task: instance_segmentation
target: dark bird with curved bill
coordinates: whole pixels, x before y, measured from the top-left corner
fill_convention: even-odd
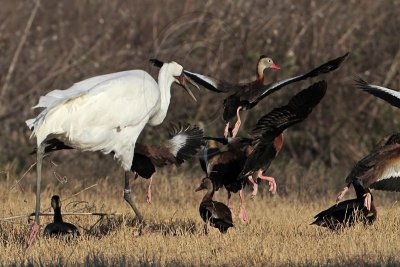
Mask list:
[[[282,147],[284,138],[283,133],[287,128],[300,122],[306,119],[312,111],[322,99],[326,93],[327,87],[326,81],[320,81],[301,91],[292,98],[287,105],[277,108],[260,118],[252,132],[253,138],[253,150],[248,156],[245,164],[239,177],[240,180],[250,176],[263,180],[267,180],[273,192],[276,191],[276,184],[275,179],[264,174],[268,169],[271,163],[278,154]]]
[[[396,133],[382,139],[371,153],[356,163],[350,173],[346,178],[346,184],[347,184],[337,197],[337,201],[341,200],[349,189],[350,185],[355,181],[358,181],[362,184],[366,191],[366,195],[364,203],[365,207],[369,210],[371,209],[371,205],[372,199],[370,191],[372,189],[388,191],[395,191],[400,192],[400,133]]]
[[[222,233],[226,233],[229,228],[234,226],[233,223],[231,210],[224,204],[220,202],[212,200],[215,191],[214,186],[210,178],[203,178],[198,188],[196,188],[195,192],[200,191],[205,189],[208,191],[203,198],[199,207],[199,212],[201,217],[205,223],[205,231],[206,235],[208,232],[207,228],[208,224],[218,229]]]
[[[154,146],[141,143],[136,143],[133,160],[131,166],[131,171],[135,174],[134,178],[142,177],[149,180],[149,183],[147,193],[147,202],[151,203],[152,199],[151,194],[152,179],[156,171],[156,167],[161,167],[174,164],[174,165],[179,166],[185,161],[197,154],[202,144],[203,136],[203,132],[199,127],[188,125],[183,125],[171,126],[169,132],[169,139],[160,145]],[[73,149],[57,139],[50,139],[45,142],[45,153],[49,153],[57,150],[68,149]],[[125,187],[129,189],[129,179],[125,179]]]
[[[70,223],[64,222],[62,217],[61,210],[61,203],[60,198],[58,195],[54,195],[51,199],[51,207],[53,208],[54,212],[54,218],[53,223],[48,224],[45,228],[44,231],[43,236],[46,237],[58,237],[62,236],[70,238],[80,236],[80,234],[78,228],[74,225]]]
[[[220,93],[231,93],[224,101],[224,107],[223,118],[226,123],[224,134],[227,137],[229,133],[229,122],[237,115],[237,121],[233,130],[232,131],[232,137],[235,137],[241,124],[240,114],[240,110],[248,110],[252,108],[267,96],[292,83],[315,77],[319,75],[328,73],[339,68],[342,63],[350,53],[347,53],[342,56],[329,61],[310,71],[304,74],[299,75],[274,83],[264,85],[264,70],[268,68],[279,69],[270,58],[263,56],[260,57],[257,66],[257,77],[255,81],[249,83],[239,84],[234,84],[226,81],[213,78],[200,74],[184,70],[184,73],[194,81],[209,90]],[[162,61],[152,59],[151,62],[158,67],[162,66]]]
[[[364,205],[366,195],[366,191],[359,181],[355,179],[352,183],[356,193],[356,198],[340,202],[325,210],[317,214],[314,218],[315,220],[312,224],[323,227],[329,228],[333,230],[338,230],[349,226],[353,226],[355,223],[360,222],[366,225],[370,225],[376,220],[377,216],[377,210],[374,204],[372,196],[371,197],[371,208],[369,211]]]

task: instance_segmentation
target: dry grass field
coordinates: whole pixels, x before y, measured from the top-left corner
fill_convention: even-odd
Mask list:
[[[99,180],[97,185],[63,202],[63,211],[88,212],[100,211],[112,213],[117,211],[120,215],[105,217],[96,224],[98,216],[65,216],[66,220],[77,225],[82,233],[81,238],[68,242],[57,239],[48,239],[38,238],[31,248],[25,252],[24,247],[30,226],[25,218],[11,222],[0,222],[0,256],[2,265],[68,265],[107,266],[111,265],[152,266],[238,266],[331,265],[363,266],[374,265],[394,266],[400,264],[400,256],[398,252],[400,245],[400,205],[392,200],[390,201],[381,194],[375,195],[380,216],[374,225],[367,227],[359,224],[354,227],[336,232],[310,225],[315,214],[333,204],[335,196],[334,192],[323,197],[302,197],[297,201],[293,196],[289,197],[271,196],[262,190],[255,200],[251,200],[247,194],[246,204],[251,220],[248,225],[241,225],[236,215],[234,219],[235,227],[223,235],[213,228],[207,236],[203,232],[203,224],[198,213],[198,206],[203,194],[192,192],[200,179],[190,178],[187,174],[177,174],[173,171],[173,177],[161,172],[156,178],[152,204],[145,204],[145,185],[143,181],[134,182],[133,188],[138,202],[146,218],[147,227],[144,232],[132,219],[132,213],[123,199],[120,180],[116,178],[104,178]],[[10,182],[2,184],[0,191],[1,214],[17,215],[32,212],[34,197],[31,189],[23,189]],[[42,210],[49,208],[51,195],[55,192],[51,183],[42,194]],[[65,199],[81,190],[77,182],[73,190],[55,190]],[[216,194],[216,199],[224,201],[227,194],[222,191]],[[43,225],[50,221],[50,217],[42,218]],[[237,212],[238,197],[235,196],[235,207]]]

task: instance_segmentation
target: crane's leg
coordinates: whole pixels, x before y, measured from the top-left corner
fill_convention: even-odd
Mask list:
[[[251,184],[253,189],[251,196],[253,198],[257,195],[258,191],[258,185],[256,181],[255,182],[254,178],[256,179],[257,177],[253,177],[256,175],[254,174],[250,176],[248,176],[248,180]]]
[[[237,122],[236,122],[233,130],[232,131],[232,138],[235,138],[238,132],[241,125],[240,111],[242,108],[240,105],[237,109],[237,113],[236,111],[237,117]]]
[[[274,178],[272,177],[267,176],[263,175],[263,171],[261,170],[259,170],[258,174],[258,178],[262,179],[260,180],[265,180],[269,182],[269,191],[273,194],[275,194],[277,189],[277,186]]]
[[[151,195],[151,185],[152,187],[153,174],[149,179],[149,181],[147,193],[147,198],[146,200],[148,204],[151,204],[152,200]]]
[[[342,200],[347,192],[349,191],[349,188],[351,184],[350,182],[349,184],[347,184],[339,194],[337,197],[336,202],[338,202]]]
[[[136,216],[139,221],[139,222],[143,222],[143,217],[132,199],[131,194],[131,190],[129,185],[130,171],[125,171],[125,180],[124,197],[125,201],[127,201],[136,215]]]
[[[230,124],[228,121],[227,123],[224,130],[224,136],[226,139],[229,135],[229,124]]]
[[[40,211],[40,198],[41,186],[42,166],[42,162],[44,154],[45,146],[41,143],[37,149],[37,171],[36,192],[36,198],[35,217],[35,221],[32,228],[29,238],[27,242],[27,247],[29,248],[33,242],[40,228],[40,217],[39,219]]]
[[[372,202],[371,194],[372,193],[368,192],[365,194],[364,205],[367,209],[369,212],[371,209],[371,200]]]
[[[241,219],[242,223],[248,223],[249,219],[247,213],[245,209],[244,202],[244,197],[242,188],[239,192],[240,200],[240,205],[239,218]]]

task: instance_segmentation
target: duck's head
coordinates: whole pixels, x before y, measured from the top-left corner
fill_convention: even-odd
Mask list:
[[[54,195],[53,197],[52,195],[51,202],[51,206],[53,209],[60,208],[61,208],[61,204],[60,197],[58,195]]]
[[[206,177],[207,178],[203,178],[200,184],[195,190],[195,192],[197,192],[205,189],[210,190],[214,189],[213,188],[213,184],[210,178]]]
[[[281,68],[277,65],[274,63],[272,59],[264,55],[262,55],[259,59],[257,69],[258,75],[260,79],[264,77],[264,73],[265,69],[273,69],[280,70]]]

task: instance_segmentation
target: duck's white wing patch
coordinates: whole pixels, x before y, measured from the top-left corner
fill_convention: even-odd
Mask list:
[[[399,159],[395,159],[388,162],[390,163],[385,164],[384,169],[381,174],[380,177],[378,177],[377,181],[372,184],[371,184],[370,188],[377,189],[377,190],[394,191],[400,191],[400,161]]]
[[[361,79],[360,79],[356,81],[356,83],[357,87],[370,94],[382,99],[390,104],[399,108],[400,108],[400,92],[387,88],[381,86],[368,84],[368,83]]]
[[[222,92],[222,91],[218,86],[217,82],[213,78],[200,74],[184,70],[184,73],[194,81],[197,83],[198,83],[208,89],[217,92]]]

